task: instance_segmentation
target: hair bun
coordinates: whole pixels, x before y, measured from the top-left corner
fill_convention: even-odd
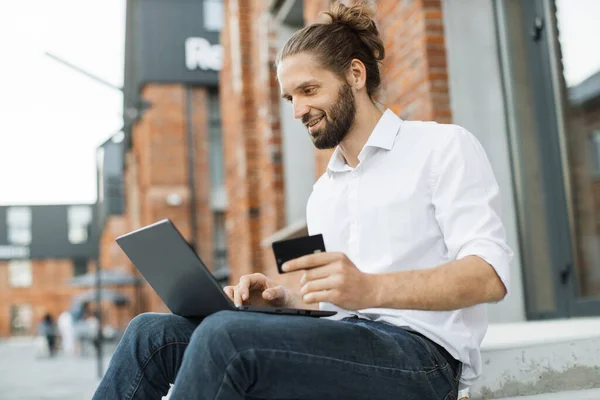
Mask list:
[[[351,6],[347,6],[338,1],[333,1],[330,6],[329,10],[322,13],[330,18],[328,23],[345,25],[359,32],[370,30],[374,24],[373,19],[375,12],[373,6],[365,0],[361,1],[355,1]]]
[[[382,60],[384,56],[383,48],[379,49],[372,46],[373,38],[378,38],[379,34],[378,30],[373,19],[375,12],[373,5],[367,0],[355,0],[352,5],[347,6],[336,0],[331,3],[329,10],[322,13],[329,18],[328,23],[342,25],[347,27],[354,31],[360,38],[364,42],[373,50],[376,60]]]

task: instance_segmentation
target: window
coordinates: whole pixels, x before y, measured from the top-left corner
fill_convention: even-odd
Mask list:
[[[92,210],[90,206],[71,206],[68,210],[68,239],[73,244],[79,244],[87,242],[90,225],[92,221]]]
[[[103,147],[98,147],[96,154],[96,160],[98,175],[97,180],[98,178],[98,202],[102,203],[104,200],[104,186],[103,188],[104,180],[104,155],[105,151]]]
[[[213,190],[225,185],[224,174],[224,168],[223,145],[221,126],[221,117],[218,93],[215,91],[210,91],[208,98],[209,122],[209,144],[210,148],[209,157],[211,183]]]
[[[215,271],[228,268],[227,249],[227,242],[225,224],[225,212],[215,212],[214,214],[213,243],[215,260],[214,261]]]
[[[28,207],[11,207],[7,209],[7,219],[8,239],[10,243],[17,245],[30,245],[32,236],[31,229],[32,218],[31,215],[31,209]]]
[[[204,24],[204,28],[208,31],[221,31],[223,26],[223,17],[224,12],[222,0],[204,0],[203,4]]]
[[[30,287],[32,284],[32,268],[30,260],[10,260],[8,267],[8,275],[9,285],[12,287]]]
[[[87,259],[77,258],[73,260],[73,276],[75,277],[87,274],[88,270]]]
[[[32,310],[32,306],[28,304],[22,304],[18,305],[11,305],[10,312],[11,330],[11,334],[16,335],[30,335],[32,332],[33,314]]]
[[[600,130],[596,130],[591,133],[591,141],[592,163],[592,172],[595,177],[600,177]]]

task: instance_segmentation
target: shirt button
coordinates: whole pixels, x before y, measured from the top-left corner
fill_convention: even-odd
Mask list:
[[[354,170],[351,174],[353,178],[354,176],[354,178],[358,177],[358,173],[355,171]]]

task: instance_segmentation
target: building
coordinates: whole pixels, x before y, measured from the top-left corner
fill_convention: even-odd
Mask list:
[[[271,0],[139,1],[128,1],[125,115],[123,151],[124,212],[107,218],[101,238],[101,258],[118,257],[118,250],[108,250],[115,236],[166,217],[172,218],[209,266],[234,282],[243,274],[258,271],[277,276],[270,244],[273,240],[305,234],[304,207],[316,178],[323,172],[331,152],[314,150],[301,125],[292,119],[291,108],[281,101],[273,64],[278,48],[299,28],[314,21],[329,1]],[[502,191],[503,217],[511,246],[515,251],[510,294],[504,302],[489,307],[492,323],[598,315],[600,308],[600,243],[598,239],[599,175],[598,65],[587,80],[570,78],[573,65],[579,62],[563,51],[577,40],[568,30],[560,31],[568,12],[581,7],[575,2],[543,0],[379,1],[376,18],[388,55],[382,66],[384,88],[381,101],[403,118],[461,124],[475,134],[486,149]],[[146,286],[146,310],[166,310]],[[287,274],[282,279],[293,287],[296,277]]]
[[[46,313],[50,313],[56,321],[60,313],[71,308],[74,295],[84,290],[70,286],[69,280],[93,270],[96,264],[97,254],[98,233],[95,227],[95,208],[93,204],[74,204],[70,205],[36,205],[0,206],[0,337],[35,334],[37,325]]]
[[[225,212],[227,204],[224,178],[218,74],[222,64],[222,50],[219,37],[224,15],[221,1],[153,1],[129,0],[127,4],[124,98],[124,132],[117,134],[118,140],[99,148],[98,169],[104,187],[99,189],[99,193],[105,193],[100,231],[100,261],[102,265],[126,265],[131,272],[135,270],[114,242],[117,236],[164,218],[170,218],[218,276],[227,277],[229,268],[225,235]],[[167,309],[149,286],[145,285],[136,297],[139,305],[138,311],[150,310],[159,311]]]

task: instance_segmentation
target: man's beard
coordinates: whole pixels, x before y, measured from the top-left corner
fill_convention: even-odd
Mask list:
[[[331,149],[339,145],[348,133],[355,120],[356,108],[355,98],[350,85],[344,82],[339,91],[337,101],[331,107],[329,113],[329,117],[324,113],[323,125],[324,126],[315,132],[309,133],[314,144],[317,149]],[[306,119],[312,119],[309,115]]]

